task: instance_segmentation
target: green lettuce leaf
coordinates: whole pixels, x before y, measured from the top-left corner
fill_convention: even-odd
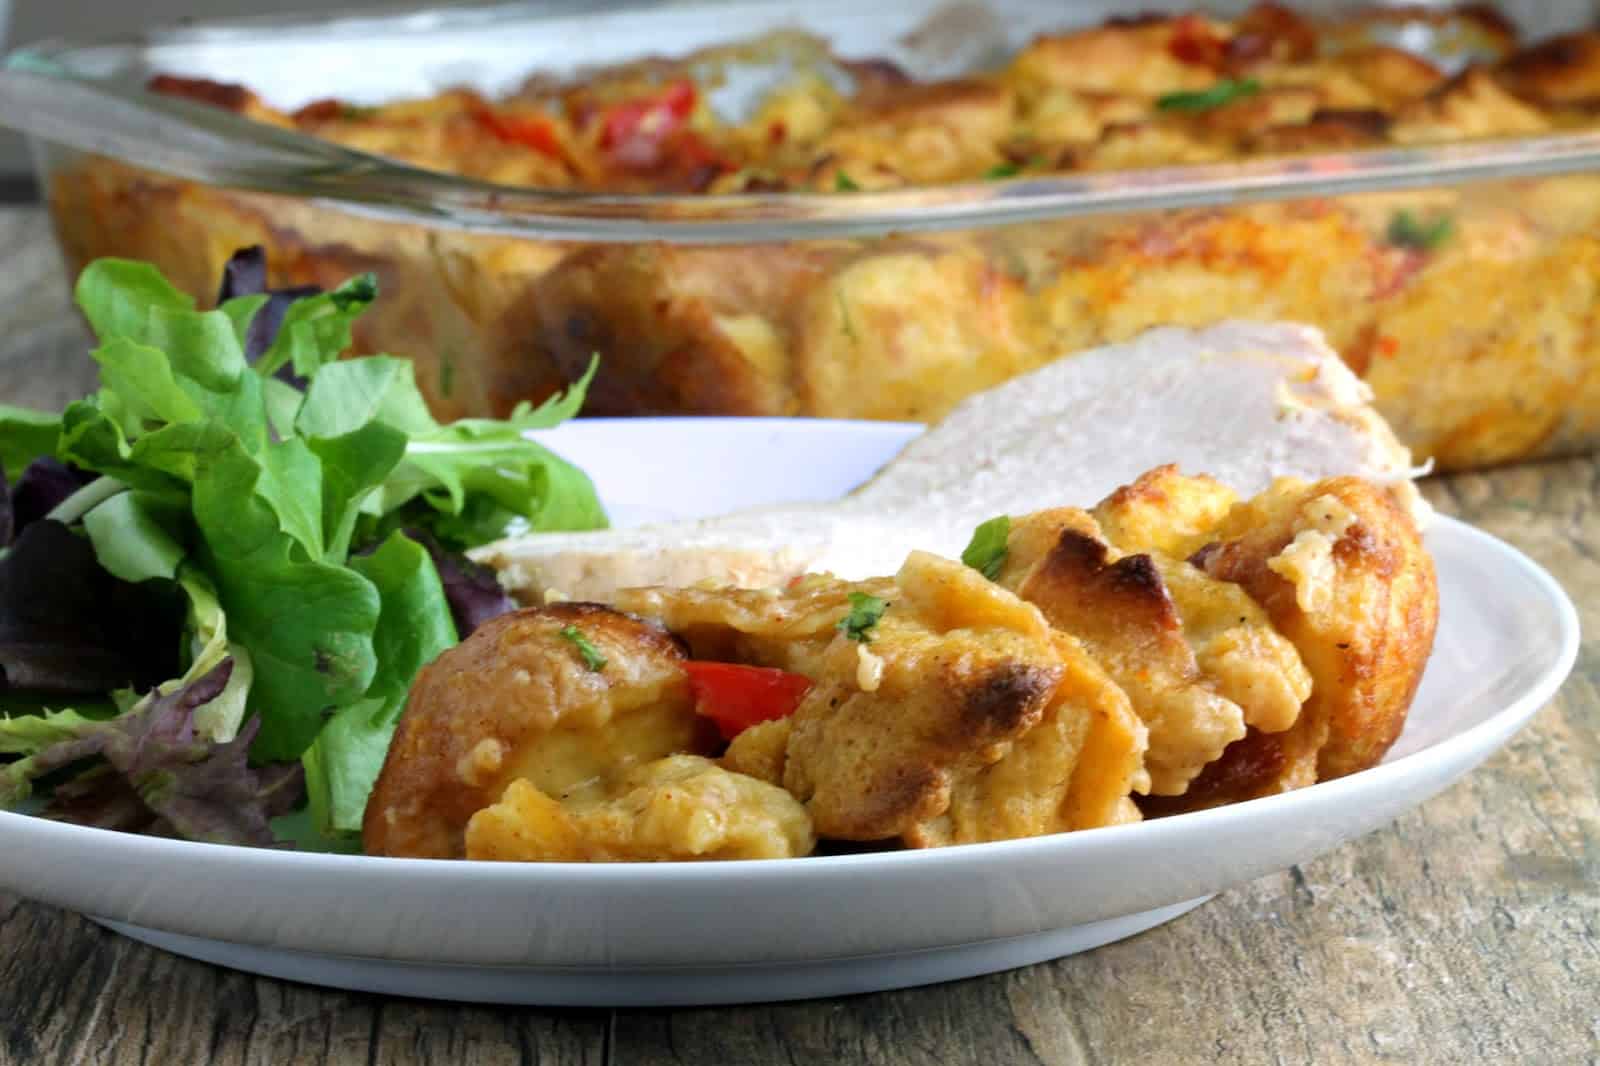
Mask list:
[[[370,581],[350,568],[309,560],[282,528],[262,465],[236,444],[198,474],[194,487],[193,509],[202,544],[198,559],[215,584],[219,601],[227,615],[230,638],[250,649],[254,670],[248,707],[262,721],[253,754],[264,761],[298,759],[322,727],[324,715],[363,697],[377,670],[372,638],[379,614],[379,594]]]
[[[373,643],[380,667],[365,698],[335,713],[303,758],[312,823],[321,835],[332,838],[359,832],[367,799],[382,767],[413,678],[426,665],[458,640],[439,575],[426,549],[403,535],[395,532],[373,554],[351,558],[350,567],[364,575],[380,591],[381,609]]]
[[[275,339],[255,365],[254,370],[263,377],[271,375],[286,365],[292,366],[294,373],[303,378],[312,379],[322,367],[330,364],[353,344],[352,327],[356,319],[378,297],[376,276],[369,273],[351,279],[333,291],[298,300],[289,307]]]
[[[93,545],[98,564],[114,576],[131,583],[155,578],[173,579],[186,554],[184,543],[188,517],[188,501],[183,495],[140,490],[120,492],[88,511],[83,518],[84,527]]]
[[[102,258],[91,263],[81,272],[75,287],[75,301],[102,343],[115,339],[124,339],[137,344],[155,344],[157,339],[152,335],[150,321],[152,312],[158,309],[191,311],[195,303],[192,298],[173,287],[155,266],[148,263],[115,258]]]
[[[452,609],[470,625],[505,608],[503,592],[448,553],[524,529],[585,529],[606,524],[592,486],[583,473],[524,436],[575,416],[596,367],[568,391],[537,408],[523,404],[506,420],[470,419],[443,426],[427,410],[409,361],[382,356],[345,359],[356,319],[378,294],[375,278],[365,274],[326,294],[310,288],[263,291],[268,273],[259,249],[235,257],[219,309],[203,312],[148,264],[110,258],[93,263],[78,279],[76,299],[96,334],[100,388],[56,415],[0,406],[0,467],[13,478],[42,456],[99,477],[79,487],[71,480],[49,523],[10,551],[12,595],[0,598],[0,625],[20,648],[42,606],[69,620],[48,646],[55,657],[26,675],[72,697],[76,709],[45,711],[38,692],[0,704],[25,713],[0,720],[0,805],[24,795],[35,775],[53,771],[52,812],[89,824],[243,842],[268,843],[264,820],[281,814],[303,771],[312,783],[310,807],[292,833],[333,850],[350,848],[415,673],[459,638]],[[139,671],[119,660],[89,678],[82,663],[113,648],[118,632],[137,637]],[[75,575],[73,589],[111,588],[119,595],[77,595],[65,612],[62,574]],[[245,763],[294,763],[267,773]],[[410,526],[428,545],[397,533]]]
[[[41,457],[55,457],[57,445],[61,430],[61,416],[0,403],[0,467],[8,480],[14,483],[30,463]]]
[[[325,558],[329,561],[341,561],[346,558],[366,499],[389,475],[404,456],[407,438],[405,434],[381,422],[374,421],[338,437],[308,439],[308,446],[321,462],[322,511]]]
[[[189,624],[191,647],[191,662],[185,673],[175,684],[185,686],[211,671],[225,659],[233,659],[233,668],[223,692],[197,709],[194,714],[194,726],[199,735],[218,744],[232,741],[239,733],[247,711],[248,698],[254,672],[252,661],[247,649],[228,640],[226,617],[209,580],[194,567],[185,567],[178,580],[190,600]]]
[[[405,457],[369,502],[368,513],[390,519],[373,525],[368,536],[380,536],[399,526],[425,529],[454,551],[506,536],[529,531],[602,529],[608,522],[591,482],[583,472],[524,435],[530,431],[552,427],[571,417],[579,408],[598,365],[592,362],[582,380],[536,408],[524,402],[505,420],[463,419],[443,427],[428,417],[408,364],[389,381],[381,406],[397,420],[403,419],[409,436]]]

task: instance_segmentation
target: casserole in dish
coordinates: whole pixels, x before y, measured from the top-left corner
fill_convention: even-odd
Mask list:
[[[0,81],[7,114],[37,136],[42,175],[70,269],[102,254],[147,258],[203,298],[220,264],[240,245],[266,244],[278,284],[330,283],[362,269],[379,272],[387,310],[363,320],[362,347],[408,355],[442,416],[498,411],[556,390],[601,354],[588,412],[596,414],[729,414],[934,419],[964,396],[1050,359],[1164,324],[1201,325],[1228,318],[1290,319],[1317,324],[1376,392],[1378,406],[1417,454],[1456,469],[1589,448],[1600,431],[1596,282],[1600,277],[1600,138],[1590,131],[1592,99],[1600,99],[1600,39],[1580,32],[1525,46],[1511,22],[1477,7],[1308,16],[1267,4],[1221,16],[1115,18],[1091,3],[1056,13],[1005,3],[864,13],[827,3],[797,15],[763,4],[568,16],[507,10],[281,29],[270,46],[244,29],[190,28],[119,46],[47,46],[12,58]],[[1546,12],[1544,30],[1576,30],[1588,12]]]

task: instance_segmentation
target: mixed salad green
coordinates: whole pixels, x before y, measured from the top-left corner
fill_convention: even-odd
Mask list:
[[[99,390],[57,414],[0,406],[0,701],[0,806],[38,805],[46,815],[98,826],[231,843],[349,849],[358,846],[362,814],[414,675],[483,620],[512,607],[492,575],[457,554],[468,547],[523,530],[598,529],[606,519],[586,475],[524,436],[574,416],[593,373],[537,409],[523,404],[505,420],[467,419],[441,425],[430,415],[407,360],[385,356],[339,358],[350,347],[352,323],[378,295],[370,274],[331,290],[268,290],[261,252],[250,248],[230,262],[216,310],[201,311],[148,264],[111,259],[93,262],[77,280],[76,299],[98,339]]]

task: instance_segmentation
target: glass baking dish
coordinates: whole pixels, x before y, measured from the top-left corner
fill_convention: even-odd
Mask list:
[[[1119,13],[1117,3],[900,3],[878,7],[830,0],[805,5],[709,3],[648,8],[541,3],[304,22],[256,19],[153,31],[134,41],[38,44],[10,55],[0,71],[0,120],[29,134],[69,271],[102,254],[149,258],[202,301],[211,299],[222,263],[238,246],[266,245],[275,285],[334,284],[356,271],[377,270],[384,296],[359,325],[357,345],[412,357],[425,393],[442,416],[500,412],[576,379],[594,352],[603,360],[589,414],[728,414],[933,419],[964,395],[1059,356],[1168,323],[1199,325],[1227,317],[1296,319],[1317,325],[1374,390],[1380,407],[1419,456],[1452,470],[1591,448],[1600,435],[1600,133],[1584,130],[1520,137],[865,192],[861,194],[620,195],[507,187],[406,165],[142,89],[153,73],[241,83],[283,109],[333,95],[363,105],[464,84],[493,95],[535,71],[566,77],[590,68],[799,28],[821,36],[844,58],[888,58],[919,79],[947,77],[990,66],[1040,33],[1092,25]],[[1530,37],[1587,27],[1595,15],[1590,3],[1528,3],[1508,11]],[[1453,239],[1425,256],[1386,239],[1401,215],[1451,219]],[[1425,27],[1400,22],[1407,48],[1428,50]],[[1246,4],[1204,4],[1227,16]]]

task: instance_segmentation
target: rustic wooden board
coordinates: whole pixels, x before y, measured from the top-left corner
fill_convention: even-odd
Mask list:
[[[1600,636],[1586,640],[1575,677],[1529,729],[1467,780],[1385,829],[1313,863],[1235,889],[1173,924],[1084,956],[945,986],[827,1001],[730,1009],[601,1012],[486,1009],[332,992],[246,976],[175,958],[119,938],[76,916],[0,895],[0,1066],[46,1062],[143,1063],[627,1064],[730,1063],[988,1064],[1159,1063],[1600,1063]],[[1583,458],[1434,482],[1427,492],[1436,505],[1522,547],[1567,584],[1589,634],[1600,634],[1600,464]],[[43,213],[35,208],[0,209],[0,400],[45,406],[81,393],[93,376],[80,326],[71,315]]]

